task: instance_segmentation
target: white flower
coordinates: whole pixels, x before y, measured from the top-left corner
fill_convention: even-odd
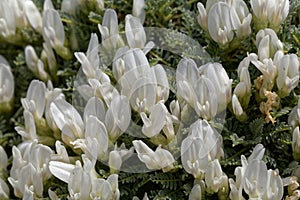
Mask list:
[[[45,99],[46,97],[45,113],[45,117],[48,125],[54,132],[54,136],[56,137],[55,133],[56,134],[59,131],[57,126],[55,122],[52,114],[50,111],[50,107],[51,103],[57,99],[65,99],[65,97],[63,93],[62,94],[62,89],[58,88],[53,88],[52,82],[48,81],[47,89]],[[59,137],[60,139],[60,136]]]
[[[32,113],[27,110],[24,110],[23,114],[24,116],[25,126],[24,128],[19,126],[15,127],[16,132],[22,136],[22,140],[25,141],[29,140],[30,141],[34,141],[32,140],[37,139],[36,128],[35,122]]]
[[[81,4],[84,1],[80,0],[63,0],[61,4],[61,11],[68,13],[72,15],[75,15],[76,13],[77,8],[80,8]]]
[[[49,169],[53,176],[54,176],[62,181],[66,183],[68,183],[72,172],[75,168],[75,165],[58,161],[50,161],[49,164]],[[77,162],[76,160],[76,166],[77,164],[78,160]]]
[[[295,160],[299,160],[300,158],[300,137],[299,126],[297,126],[293,131],[292,143],[293,155],[295,159]]]
[[[114,199],[118,200],[120,195],[118,187],[118,175],[114,174],[110,175],[107,180],[97,177],[99,176],[94,169],[95,165],[95,160],[89,160],[83,153],[82,158],[83,162],[83,166],[78,160],[75,165],[60,162],[56,161],[51,161],[49,165],[50,170],[53,174],[55,176],[64,182],[68,183],[68,189],[70,194],[69,199]]]
[[[277,29],[286,18],[289,12],[289,1],[287,0],[250,0],[250,4],[254,14],[256,18],[255,24],[259,29],[269,27],[274,28],[272,29]]]
[[[169,84],[166,72],[162,65],[158,64],[152,67],[152,68],[154,72],[156,80],[156,91],[157,101],[159,101],[164,102],[168,100],[169,94]]]
[[[12,74],[10,66],[6,64],[6,60],[4,58],[2,63],[2,61],[0,61],[0,106],[1,104],[0,110],[4,109],[5,110],[4,106],[9,108],[10,109],[9,103],[12,101],[14,94],[14,88],[15,86],[13,74]]]
[[[247,116],[242,107],[240,102],[239,101],[238,97],[234,94],[232,97],[232,108],[233,112],[236,116],[238,120],[243,121],[247,119]]]
[[[281,199],[283,195],[283,182],[279,175],[277,170],[268,170],[266,165],[262,159],[265,149],[261,144],[257,144],[254,150],[247,160],[243,154],[241,157],[242,167],[238,167],[235,169],[236,183],[231,178],[229,181],[231,190],[230,194],[230,198],[238,200],[244,199],[242,195],[243,190],[248,195],[250,199]]]
[[[74,141],[79,138],[83,138],[84,126],[83,120],[82,119],[80,115],[74,107],[63,99],[57,99],[51,103],[49,112],[50,112],[54,121],[59,129],[61,130],[62,134],[62,140],[68,145],[70,145],[70,142]]]
[[[219,101],[223,101],[224,97],[223,95],[221,100],[216,97],[220,94],[217,92],[221,92],[227,95],[228,92],[226,84],[232,84],[226,82],[226,77],[224,77],[222,81],[218,81],[220,87],[218,91],[211,81],[215,81],[217,78],[214,77],[218,76],[209,70],[205,70],[205,67],[198,71],[196,64],[192,59],[182,59],[177,66],[176,75],[177,92],[179,96],[183,97],[186,102],[195,109],[196,113],[202,118],[209,120],[213,119],[213,117],[217,114]],[[204,74],[200,77],[200,73],[206,73],[210,75],[208,77]]]
[[[197,6],[199,14],[197,17],[198,22],[203,29],[207,30],[207,16],[211,8],[215,3],[220,2],[225,2],[225,0],[207,0],[205,6],[200,2],[197,3]]]
[[[9,199],[9,192],[10,194],[9,188],[6,182],[1,178],[0,179],[0,198],[5,200],[8,199]]]
[[[250,63],[250,61],[249,57],[245,57],[240,63],[238,67],[238,73],[239,81],[240,81],[236,86],[233,93],[234,93],[240,102],[241,106],[244,108],[246,108],[248,106],[252,92],[251,91],[251,81],[249,72],[248,68]]]
[[[0,37],[11,43],[18,43],[22,39],[20,34],[16,34],[16,32],[17,28],[22,30],[23,28],[28,26],[28,21],[26,16],[24,12],[24,5],[26,1],[12,0],[4,0],[0,2]]]
[[[48,43],[43,43],[43,49],[40,58],[40,60],[42,60],[44,64],[47,68],[49,72],[52,77],[56,77],[57,75],[57,65],[55,56],[50,44]]]
[[[145,5],[145,1],[143,0],[133,0],[133,7],[132,12],[133,16],[134,16],[140,19],[140,20],[143,25],[145,18],[145,11],[144,9]]]
[[[111,50],[124,45],[122,44],[124,43],[122,39],[119,35],[118,21],[117,14],[114,9],[106,9],[103,17],[102,24],[103,25],[99,24],[98,27],[98,28],[101,34],[102,40],[101,47],[102,47],[107,50]]]
[[[263,161],[259,160],[253,160],[253,161],[249,163],[245,172],[244,177],[243,187],[245,192],[249,195],[250,198],[261,197],[262,197],[267,187],[266,182],[267,184],[267,167],[265,163]]]
[[[202,193],[201,186],[199,184],[195,184],[192,189],[189,195],[189,200],[201,200],[202,198]]]
[[[181,161],[185,171],[194,176],[194,178],[198,178],[203,179],[204,177],[204,173],[206,172],[209,160],[208,155],[208,153],[204,145],[205,145],[202,139],[198,137],[196,137],[188,136],[188,137],[184,139],[181,145]]]
[[[45,0],[43,6],[43,12],[49,9],[54,9],[54,7],[52,1],[53,0]]]
[[[201,27],[206,30],[207,28],[207,8],[206,6],[206,10],[204,6],[201,2],[198,2],[197,5],[198,10],[199,14],[197,17],[198,22]]]
[[[120,192],[118,188],[118,175],[116,174],[111,174],[107,179],[107,180],[101,178],[95,179],[92,183],[92,190],[90,196],[93,199],[109,199],[118,200],[120,197]]]
[[[48,10],[44,10],[43,17],[43,36],[45,41],[50,44],[55,50],[55,47],[62,46],[64,45],[65,35],[65,34],[62,22],[58,12],[56,10],[52,9],[46,9]]]
[[[103,160],[107,157],[108,143],[108,134],[105,125],[98,119],[94,116],[90,115],[87,119],[85,125],[85,130],[84,139],[78,139],[73,142],[70,143],[73,144],[75,148],[81,148],[86,155],[90,160],[97,160],[95,159]]]
[[[298,95],[298,103],[292,110],[289,115],[288,119],[288,123],[293,129],[300,125],[300,99]]]
[[[25,55],[26,63],[28,67],[35,75],[36,76],[41,79],[41,80],[46,81],[49,79],[50,79],[49,74],[45,71],[44,66],[44,65],[43,61],[39,59],[33,47],[29,45],[25,47]]]
[[[269,0],[267,8],[268,10],[268,20],[271,25],[271,27],[278,27],[286,18],[289,12],[289,1],[287,0],[281,0],[277,1],[273,0]]]
[[[75,168],[72,171],[68,180],[68,190],[70,194],[70,199],[84,199],[88,200],[91,192],[92,184],[92,179],[94,179],[97,177],[93,177],[90,171],[95,169],[90,169],[85,162],[83,167],[80,162],[76,162]]]
[[[277,86],[278,90],[278,94],[281,98],[286,96],[298,85],[299,81],[299,66],[300,68],[299,60],[298,56],[295,54],[289,54],[281,57],[279,61],[276,65],[278,70],[278,75],[276,81]]]
[[[132,107],[135,111],[139,112],[149,112],[149,109],[158,102],[157,94],[162,94],[158,97],[164,99],[166,98],[165,92],[157,92],[160,91],[164,91],[166,86],[165,85],[165,76],[162,74],[156,77],[155,71],[163,71],[157,68],[154,72],[154,68],[150,68],[147,58],[142,50],[138,49],[131,49],[125,52],[123,58],[125,62],[125,70],[123,76],[118,80],[122,88],[120,93],[127,96]]]
[[[29,0],[24,2],[24,7],[25,15],[26,15],[28,20],[30,24],[37,32],[42,33],[42,18],[41,14],[36,6],[33,2]]]
[[[147,168],[151,170],[156,170],[161,169],[165,172],[166,172],[173,168],[173,164],[175,161],[172,154],[167,150],[162,148],[161,146],[158,146],[156,150],[154,151],[147,146],[143,141],[139,140],[134,140],[133,143],[134,146],[139,158],[142,162],[146,164]]]
[[[33,80],[30,84],[27,91],[26,98],[22,98],[21,101],[22,104],[25,110],[27,110],[31,112],[35,118],[36,119],[41,119],[44,113],[45,106],[46,102],[46,87],[43,81]]]
[[[122,145],[118,148],[116,143],[114,150],[110,152],[109,157],[109,166],[111,170],[115,170],[118,171],[120,170],[123,163],[133,154],[134,149],[132,146],[130,149],[126,149],[125,145],[123,142]]]
[[[15,34],[16,30],[16,25],[15,12],[18,12],[18,10],[12,10],[12,2],[14,1],[3,0],[5,1],[1,1],[0,6],[1,13],[0,16],[0,33],[1,37],[6,38],[10,36]]]
[[[8,163],[8,158],[6,153],[3,147],[0,145],[0,172],[6,170]]]
[[[194,90],[194,86],[198,80],[199,78],[199,74],[195,61],[191,59],[181,59],[177,67],[176,72],[176,82],[178,90],[177,93],[186,100],[189,104],[193,105],[196,98],[196,95]]]
[[[98,42],[98,38],[96,34],[92,34],[90,40],[86,55],[85,54],[81,52],[77,52],[74,54],[77,59],[81,64],[82,65],[82,69],[84,73],[87,78],[97,78],[98,74],[102,72],[101,71],[99,68],[99,61],[98,48],[99,43]]]
[[[227,44],[232,41],[234,35],[233,28],[232,24],[231,23],[230,8],[228,4],[223,2],[216,2],[210,9],[207,16],[208,20],[208,31],[212,39],[219,44],[223,46]]]
[[[279,174],[278,170],[273,170],[269,169],[268,171],[268,175],[267,182],[266,184],[268,189],[265,191],[264,196],[263,198],[268,199],[281,199],[283,196],[283,182]]]
[[[222,137],[210,126],[206,120],[198,120],[190,126],[189,134],[183,141],[181,145],[181,158],[183,166],[186,171],[191,174],[196,178],[204,178],[204,174],[210,161],[221,158],[223,156],[222,141]]]
[[[48,164],[51,156],[53,152],[49,147],[41,144],[38,144],[36,140],[29,142],[20,144],[19,147],[13,147],[13,163],[12,167],[10,171],[10,176],[8,179],[9,183],[13,186],[15,196],[20,197],[24,195],[26,185],[28,187],[33,186],[33,190],[34,194],[38,197],[42,197],[43,191],[43,183],[51,177],[51,174],[48,168]]]
[[[54,9],[52,4],[50,0],[48,4],[46,0],[44,4],[43,19],[43,37],[46,43],[50,45],[55,51],[55,52],[63,58],[68,59],[70,59],[72,55],[66,47],[64,47],[65,40],[65,36],[64,27],[59,14],[57,10]]]
[[[85,107],[83,116],[85,124],[90,116],[94,116],[99,120],[102,122],[105,122],[106,110],[104,104],[102,100],[96,97],[93,97],[89,99]]]
[[[107,111],[105,119],[105,123],[109,136],[110,140],[115,141],[116,141],[119,136],[126,131],[130,123],[131,119],[131,111],[129,102],[126,96],[120,95],[116,95],[112,100],[112,101]]]
[[[142,121],[143,121],[143,126],[142,130],[143,134],[147,136],[148,137],[153,137],[159,134],[162,129],[163,129],[165,122],[166,113],[162,103],[158,103],[150,108],[150,114],[148,119],[147,115],[143,112],[140,113]]]
[[[22,199],[25,200],[34,200],[34,187],[32,184],[30,187],[27,185],[25,185],[25,187],[24,194]]]
[[[200,66],[198,70],[201,75],[209,79],[214,85],[216,90],[218,106],[218,110],[217,112],[219,113],[225,109],[226,109],[227,105],[231,100],[231,89],[232,91],[231,85],[233,80],[229,78],[225,70],[221,64],[219,63],[207,63],[206,65]]]
[[[85,84],[78,86],[78,90],[85,100],[89,100],[91,98],[95,96],[98,98],[99,98],[105,102],[106,106],[108,106],[109,107],[111,103],[114,98],[115,97],[119,95],[119,93],[110,83],[109,77],[105,73],[101,73],[100,77],[97,78],[99,79],[88,79],[88,84],[89,85]]]
[[[65,163],[57,161],[51,161],[49,164],[49,168],[52,174],[59,179],[67,183],[68,183],[68,188],[70,195],[69,199],[89,199],[90,193],[91,193],[92,183],[93,180],[97,179],[97,174],[94,168],[95,162],[95,160],[89,160],[83,153],[82,157],[83,163],[83,167],[80,161],[76,161],[75,165]]]
[[[125,19],[125,32],[128,44],[130,48],[139,48],[144,50],[145,54],[154,46],[154,43],[152,42],[151,41],[146,44],[147,39],[146,37],[146,33],[142,24],[139,18],[135,17],[131,15],[127,15]]]
[[[258,57],[260,61],[264,61],[264,59],[266,59],[273,58],[276,52],[280,50],[281,51],[283,51],[283,45],[281,41],[278,38],[276,34],[272,29],[267,28],[259,31],[256,35],[256,46],[258,49]]]
[[[261,98],[265,98],[265,91],[271,91],[274,85],[276,76],[277,76],[277,68],[272,59],[271,58],[267,59],[264,59],[262,62],[258,60],[258,56],[256,54],[252,53],[249,56],[251,63],[255,65],[255,66],[262,74],[263,82],[260,88],[259,93],[259,94]],[[282,51],[278,51],[276,52],[280,52]]]
[[[70,159],[69,157],[66,149],[61,142],[57,140],[55,143],[55,146],[56,154],[52,154],[51,157],[51,161],[59,161],[67,163],[70,163]]]
[[[248,8],[246,4],[243,0],[232,0],[234,1],[229,1],[231,2],[230,13],[232,25],[233,29],[237,31],[236,32],[237,37],[241,38],[249,36],[251,32],[251,28],[250,24],[251,22],[252,16],[249,12]]]
[[[2,178],[3,178],[2,175],[3,174],[6,172],[8,164],[8,158],[6,153],[3,147],[0,144],[0,199],[9,199],[9,188],[7,184]]]
[[[97,5],[95,5],[96,9],[102,11],[100,10],[104,10],[105,6],[104,5],[104,0],[96,0],[96,3],[95,1],[93,2]]]
[[[216,159],[209,163],[205,174],[205,182],[209,190],[211,190],[216,193],[217,192],[221,189],[223,188],[227,188],[228,186],[228,178],[224,172],[222,171],[221,166],[218,160]]]

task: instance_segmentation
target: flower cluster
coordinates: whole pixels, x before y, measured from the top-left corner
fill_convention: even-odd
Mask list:
[[[158,21],[149,8],[152,1],[134,0],[132,5],[123,2],[122,6],[132,8],[131,15],[118,10],[118,3],[114,4],[100,0],[66,0],[54,2],[46,0],[42,3],[34,0],[1,0],[0,5],[0,40],[4,46],[18,48],[17,58],[0,56],[0,199],[21,198],[27,200],[46,198],[56,200],[65,198],[75,200],[103,199],[107,200],[130,199],[168,199],[177,198],[190,200],[212,198],[240,200],[247,199],[300,199],[300,193],[298,180],[300,165],[300,100],[299,95],[300,45],[296,48],[289,47],[283,34],[283,25],[290,11],[290,2],[286,0],[251,0],[247,2],[240,0],[207,0],[205,5],[199,1],[195,6],[197,10],[191,18],[199,24],[185,24],[193,30],[200,31],[208,44],[205,48],[209,53],[216,52],[208,62],[203,63],[200,46],[195,40],[177,32],[160,28],[146,28]],[[176,3],[158,1],[157,13],[164,13],[164,9]],[[183,14],[190,2],[176,8]],[[282,152],[277,161],[272,150],[275,146],[275,153]],[[294,34],[295,41],[299,43],[300,34]],[[162,20],[170,19],[168,14]],[[291,16],[289,23],[295,20]]]

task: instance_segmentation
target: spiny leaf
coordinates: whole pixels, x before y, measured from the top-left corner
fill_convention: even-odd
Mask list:
[[[256,136],[260,135],[262,133],[264,125],[264,119],[260,118],[256,118],[258,119],[254,119],[249,125],[249,128],[251,132],[252,133]]]

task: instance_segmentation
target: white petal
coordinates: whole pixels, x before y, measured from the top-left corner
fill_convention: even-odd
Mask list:
[[[31,1],[25,1],[24,5],[25,13],[31,25],[34,29],[40,33],[42,33],[42,17],[40,13],[35,4]]]
[[[71,172],[75,169],[75,165],[70,164],[57,161],[50,161],[49,164],[49,169],[52,174],[56,177],[62,181],[66,183],[69,183]]]

